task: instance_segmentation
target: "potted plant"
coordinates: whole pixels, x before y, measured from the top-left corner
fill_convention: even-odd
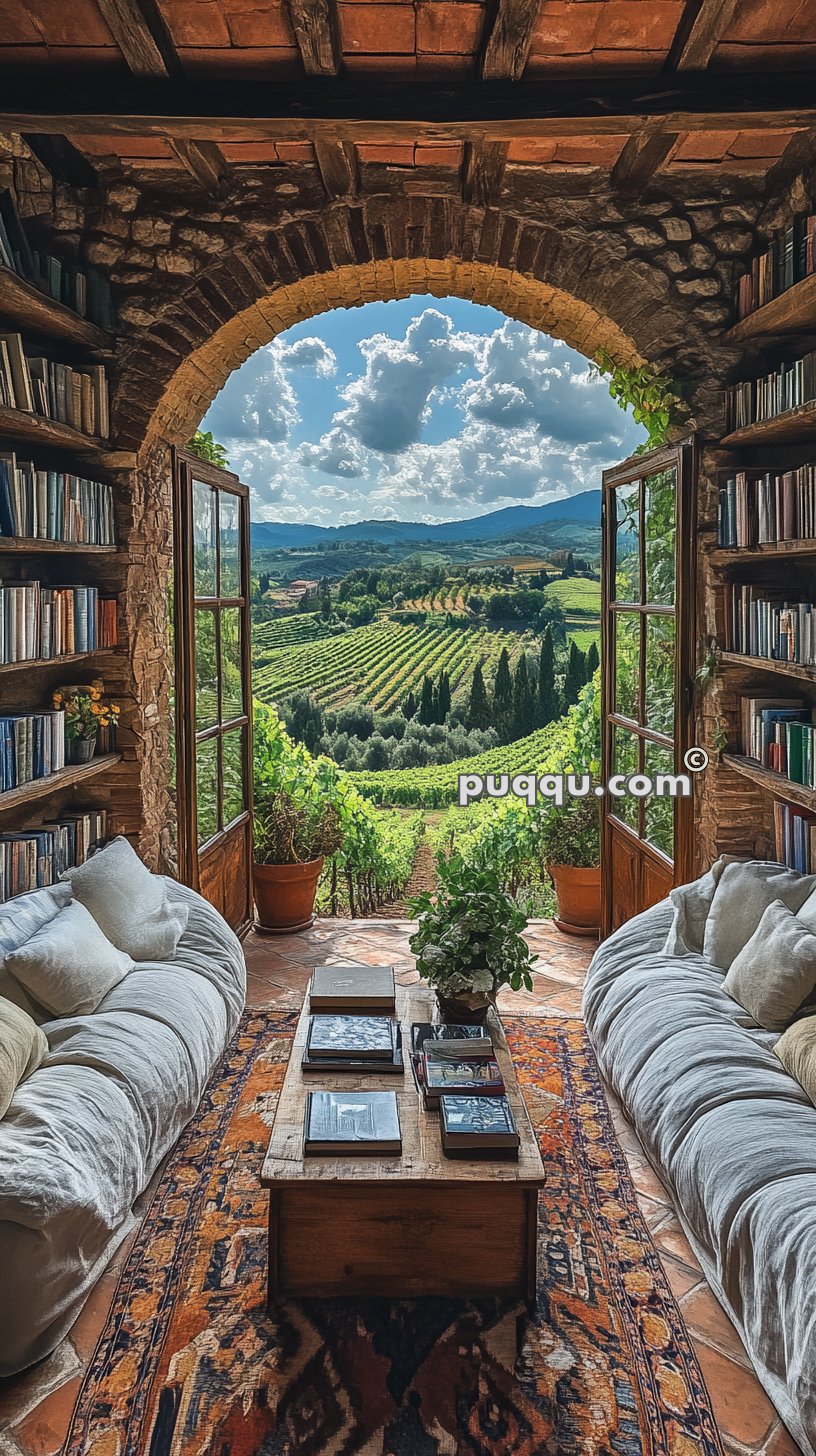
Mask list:
[[[342,844],[343,837],[338,812],[332,803],[310,797],[298,798],[282,787],[256,801],[254,820],[254,893],[259,928],[271,934],[292,933],[312,925],[316,892],[325,857],[336,852]]]
[[[534,959],[521,933],[526,925],[526,918],[502,886],[497,872],[491,866],[475,865],[454,854],[447,861],[441,853],[437,858],[438,888],[433,894],[426,891],[410,901],[410,912],[419,918],[418,928],[408,941],[417,958],[417,968],[421,976],[435,989],[443,1019],[464,1024],[483,1022],[501,987],[532,989],[531,967]]]
[[[64,687],[55,691],[52,699],[54,708],[64,712],[65,734],[65,764],[76,765],[89,762],[95,755],[101,733],[107,738],[106,747],[112,747],[119,713],[118,706],[103,701],[103,688],[100,681],[90,685]]]
[[[598,935],[601,907],[600,826],[598,801],[593,795],[570,800],[562,806],[553,806],[548,815],[544,831],[545,860],[547,871],[553,883],[557,901],[555,923],[559,930],[574,935]]]

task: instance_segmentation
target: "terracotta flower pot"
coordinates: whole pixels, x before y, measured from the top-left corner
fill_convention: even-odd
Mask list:
[[[548,864],[547,869],[552,879],[556,895],[558,912],[555,918],[555,926],[563,932],[574,935],[597,937],[600,925],[601,905],[601,872],[599,867],[590,868]]]
[[[495,995],[483,993],[462,993],[459,997],[447,998],[437,991],[436,995],[442,1021],[454,1025],[475,1025],[484,1023],[491,1006],[495,1004]]]
[[[299,864],[277,865],[253,863],[254,895],[257,914],[257,929],[269,934],[281,934],[292,933],[309,927],[313,922],[316,891],[324,861],[322,857],[315,860]]]

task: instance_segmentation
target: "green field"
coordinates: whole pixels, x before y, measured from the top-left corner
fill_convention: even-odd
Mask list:
[[[563,719],[528,736],[503,746],[498,746],[476,756],[443,765],[431,765],[420,768],[351,773],[349,777],[359,792],[379,805],[400,805],[436,808],[456,803],[459,774],[513,774],[546,770],[558,762],[563,745],[564,734]]]
[[[487,678],[491,676],[503,647],[507,647],[512,665],[525,647],[534,647],[535,641],[529,633],[428,624],[417,627],[384,618],[335,636],[321,636],[317,630],[310,636],[285,646],[275,642],[273,634],[283,626],[283,621],[256,628],[253,634],[254,692],[261,701],[274,703],[297,691],[308,690],[322,707],[335,708],[358,697],[380,711],[389,711],[404,699],[409,690],[419,691],[425,674],[436,676],[444,669],[449,675],[453,697],[463,697],[469,690],[474,666],[481,660]],[[312,619],[288,618],[293,623]]]

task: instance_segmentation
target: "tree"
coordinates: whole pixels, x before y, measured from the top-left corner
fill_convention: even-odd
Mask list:
[[[573,554],[570,550],[567,556],[567,558],[562,571],[562,579],[573,577],[575,574],[575,566]]]
[[[586,680],[586,660],[574,639],[571,639],[564,682],[564,700],[567,707],[577,702],[581,688]]]
[[[299,692],[292,695],[283,706],[283,719],[287,730],[292,738],[301,743],[311,752],[315,751],[317,743],[324,731],[324,716],[321,708],[308,692]]]
[[[443,669],[440,673],[437,694],[437,721],[443,725],[451,708],[451,692],[449,676]]]
[[[261,596],[265,596],[268,592],[270,588],[270,577],[268,572],[261,572],[259,579],[259,591]]]
[[[511,673],[509,655],[506,648],[503,648],[499,658],[493,688],[493,707],[494,725],[502,738],[506,739],[509,735],[512,727],[513,705],[513,682]]]
[[[418,714],[418,722],[427,726],[435,721],[436,708],[432,679],[426,674],[423,681]]]
[[[198,429],[187,443],[187,449],[203,460],[221,468],[228,468],[229,464],[226,447],[214,440],[212,432]]]
[[[590,681],[593,677],[600,664],[600,659],[598,646],[597,642],[593,640],[586,654],[586,681]]]
[[[513,680],[513,698],[512,729],[514,738],[524,737],[534,731],[535,723],[534,703],[527,663],[526,653],[522,652],[517,663]]]
[[[405,718],[410,721],[415,715],[417,711],[417,703],[413,692],[410,690],[403,704],[402,710]]]
[[[490,707],[484,681],[481,662],[477,662],[473,674],[466,718],[466,725],[469,730],[476,729],[486,729],[490,726],[491,718]]]
[[[545,726],[561,716],[561,703],[555,680],[555,654],[552,630],[548,624],[542,638],[539,661],[538,690],[538,710],[537,715],[539,726]]]

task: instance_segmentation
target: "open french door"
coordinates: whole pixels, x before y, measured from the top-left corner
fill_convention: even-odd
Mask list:
[[[188,452],[174,453],[174,604],[176,679],[176,772],[178,804],[179,877],[210,900],[234,929],[241,930],[250,923],[252,902],[251,788],[252,784],[249,529],[248,490],[233,473],[207,464]]]
[[[604,782],[614,775],[668,775],[685,772],[684,755],[690,746],[694,631],[694,444],[692,440],[633,458],[603,474],[602,657],[602,749]],[[603,805],[603,934],[655,903],[693,873],[691,799],[654,796],[611,798],[607,792]]]

